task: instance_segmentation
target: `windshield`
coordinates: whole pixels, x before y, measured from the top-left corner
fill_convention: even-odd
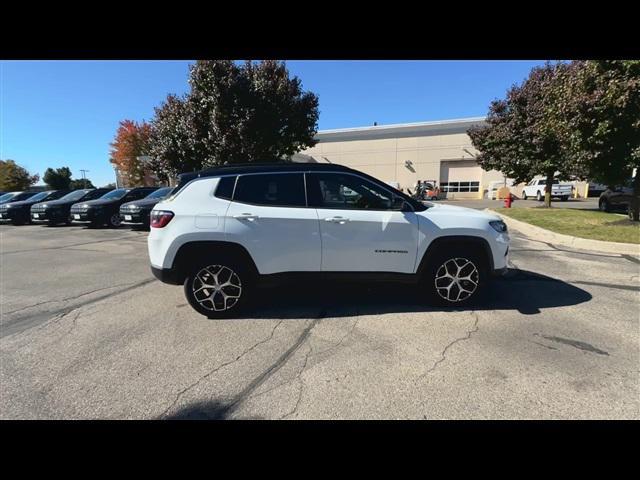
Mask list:
[[[10,193],[7,193],[0,196],[0,202],[4,201],[5,200],[9,199],[16,195],[15,191]]]
[[[173,187],[165,187],[167,188],[162,188],[155,191],[146,197],[145,198],[149,199],[158,198],[162,198],[169,195]]]
[[[129,191],[129,189],[117,189],[108,193],[100,198],[101,199],[120,199],[126,195]]]
[[[60,200],[70,201],[79,200],[84,197],[87,192],[86,190],[76,190],[60,198]]]
[[[29,198],[29,200],[31,200],[36,201],[45,199],[46,197],[50,195],[51,192],[45,191],[46,192],[41,192]]]

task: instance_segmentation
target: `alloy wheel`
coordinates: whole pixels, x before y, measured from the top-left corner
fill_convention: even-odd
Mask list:
[[[120,214],[115,214],[110,217],[110,222],[111,226],[115,227],[119,227],[121,224],[121,219],[119,215]]]
[[[437,270],[435,278],[435,287],[438,295],[449,302],[459,302],[468,298],[477,290],[479,281],[479,273],[475,264],[471,261],[465,258],[458,257],[446,260]]]
[[[194,299],[206,310],[218,312],[229,310],[235,306],[239,300],[242,294],[242,285],[239,277],[235,271],[228,267],[220,265],[212,265],[201,269],[194,277],[191,287]]]

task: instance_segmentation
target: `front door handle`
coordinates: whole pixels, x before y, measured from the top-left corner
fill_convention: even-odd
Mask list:
[[[335,223],[341,224],[342,225],[349,221],[349,219],[344,217],[336,216],[334,217],[330,217],[325,219],[325,221]]]
[[[259,218],[257,215],[254,215],[250,213],[241,213],[243,214],[235,215],[234,214],[234,218],[241,220],[246,220],[253,221]]]

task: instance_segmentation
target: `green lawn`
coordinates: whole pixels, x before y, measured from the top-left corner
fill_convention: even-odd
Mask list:
[[[496,212],[527,223],[559,233],[589,239],[617,242],[640,244],[640,222],[630,222],[626,215],[595,211],[564,208],[545,208],[536,207],[532,208],[495,208]]]

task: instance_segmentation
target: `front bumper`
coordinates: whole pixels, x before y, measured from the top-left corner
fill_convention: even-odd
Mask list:
[[[175,285],[179,285],[183,284],[184,280],[184,275],[180,275],[175,269],[169,269],[159,268],[151,265],[151,270],[154,276],[159,280],[164,283]]]
[[[0,222],[26,221],[30,220],[27,212],[22,209],[8,209],[0,212]]]
[[[31,221],[38,223],[66,223],[69,219],[69,215],[67,211],[55,211],[45,210],[47,211],[31,212]]]
[[[141,210],[133,212],[134,211],[124,211],[120,210],[119,214],[123,224],[138,225],[146,225],[149,221],[149,211],[143,211]]]
[[[86,210],[88,211],[74,212],[72,211],[70,215],[70,220],[74,223],[96,223],[103,222],[105,215],[101,212],[97,212],[90,210]]]

